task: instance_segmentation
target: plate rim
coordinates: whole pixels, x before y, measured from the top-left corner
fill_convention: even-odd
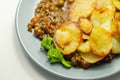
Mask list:
[[[25,46],[23,41],[20,35],[19,29],[18,26],[19,28],[18,21],[19,10],[23,0],[19,0],[16,10],[15,17],[15,25],[17,36],[19,40],[19,42],[24,50],[33,62],[37,64],[39,67],[48,72],[53,74],[54,75],[55,75],[62,78],[73,79],[78,79],[76,80],[80,79],[84,80],[85,79],[93,80],[94,79],[100,79],[104,78],[117,74],[119,71],[120,73],[120,70],[116,71],[113,72],[105,75],[97,76],[99,77],[85,78],[80,78],[76,77],[78,78],[73,77],[75,78],[61,74],[58,73],[52,70],[51,70],[45,66],[41,64],[39,64],[41,63],[37,61],[30,53]]]

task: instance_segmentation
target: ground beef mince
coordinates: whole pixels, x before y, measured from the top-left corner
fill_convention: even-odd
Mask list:
[[[35,15],[31,20],[28,25],[28,31],[32,32],[32,29],[34,29],[34,35],[41,39],[51,36],[52,38],[56,30],[59,26],[59,25],[67,20],[67,16],[66,18],[67,12],[65,11],[69,8],[65,5],[72,3],[72,0],[68,1],[70,0],[67,1],[69,2],[62,0],[42,0],[38,5],[36,9],[35,10]]]

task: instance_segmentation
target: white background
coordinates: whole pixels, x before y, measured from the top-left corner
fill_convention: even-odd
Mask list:
[[[34,63],[33,63],[31,59],[28,58],[25,51],[24,50],[21,46],[18,39],[16,32],[15,25],[15,14],[16,10],[19,0],[1,0],[0,3],[0,80],[67,80],[69,79],[64,79],[56,76],[45,71],[38,66]],[[120,80],[120,73],[118,73],[108,78],[103,79],[105,80]]]

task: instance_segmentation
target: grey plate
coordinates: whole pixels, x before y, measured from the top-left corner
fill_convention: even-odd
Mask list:
[[[33,36],[33,34],[27,31],[27,24],[34,15],[34,11],[39,1],[40,0],[21,0],[19,3],[16,14],[16,28],[18,35],[18,36],[23,47],[27,53],[31,58],[34,61],[40,66],[44,69],[50,72],[59,76],[66,77],[64,78],[79,79],[95,79],[107,77],[114,74],[114,73],[118,73],[116,72],[120,71],[120,57],[115,58],[112,62],[112,63],[105,64],[93,67],[89,69],[83,70],[85,69],[72,68],[68,69],[64,68],[61,64],[57,64],[51,65],[48,61],[47,57],[46,56],[46,52],[44,51],[40,51],[40,40],[39,40]]]

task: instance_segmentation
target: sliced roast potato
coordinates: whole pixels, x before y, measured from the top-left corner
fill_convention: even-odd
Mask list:
[[[81,28],[84,33],[89,34],[91,33],[93,26],[89,20],[85,18],[80,18],[79,23]]]
[[[89,39],[89,35],[82,33],[82,39],[84,40],[88,40]]]
[[[112,49],[112,53],[115,54],[120,54],[120,39],[114,38],[112,38],[112,42],[113,44]]]
[[[86,53],[84,52],[89,52],[90,50],[90,48],[89,41],[85,41],[87,42],[83,42],[79,45],[78,50],[78,51],[82,52]]]
[[[111,31],[114,31],[112,30],[113,28],[113,26],[111,26],[112,20],[114,19],[114,15],[116,10],[114,4],[113,6],[112,0],[97,0],[97,3],[96,10],[94,10],[94,12],[92,14],[90,18],[91,22],[93,25],[94,26],[99,26],[103,28],[111,33],[115,33]]]
[[[120,12],[116,12],[115,15],[115,19],[117,22],[119,27],[120,25]]]
[[[115,7],[119,10],[120,10],[120,0],[112,0]]]
[[[71,7],[70,6],[69,16],[68,17],[70,21],[72,21],[77,22],[80,17],[88,17],[92,12],[95,8],[96,4],[96,0],[75,0]]]
[[[116,12],[115,15],[115,21],[116,21],[118,26],[117,29],[118,33],[118,37],[116,37],[120,39],[120,12]]]
[[[62,48],[64,48],[64,45],[69,44],[71,40],[71,38],[70,33],[67,31],[65,31],[57,30],[55,34],[55,39],[58,45]]]
[[[80,53],[82,58],[86,61],[90,63],[95,63],[103,59],[104,57],[105,56],[100,56],[96,55],[91,52],[88,52],[84,53]]]
[[[74,24],[76,23],[69,22],[65,22],[65,24],[64,22],[56,32],[54,36],[55,42],[57,43],[57,47],[59,47],[62,53],[65,55],[71,54],[73,52],[77,49],[79,45],[82,40],[82,36],[80,31],[79,28]]]
[[[117,22],[117,20],[113,19],[112,18],[111,25],[111,33],[112,37],[119,38],[120,39],[119,26]]]
[[[99,10],[95,10],[92,14],[90,19],[92,24],[94,25],[92,26],[99,26],[111,33],[114,37],[115,36],[117,32],[117,24],[114,18],[114,14],[108,9],[107,8],[103,8]],[[114,11],[114,13],[115,13],[115,12]]]
[[[104,56],[108,55],[112,47],[112,38],[110,33],[104,29],[100,27],[94,27],[91,34],[90,33],[89,41],[92,52],[96,55],[100,56]]]
[[[106,8],[110,10],[112,12],[110,13],[115,12],[115,10],[116,10],[114,5],[113,4],[112,0],[97,0],[97,4],[96,9],[99,10],[103,8]]]

